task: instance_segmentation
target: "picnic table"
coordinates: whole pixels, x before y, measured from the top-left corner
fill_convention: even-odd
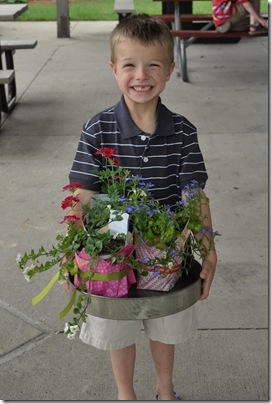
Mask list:
[[[31,49],[35,48],[37,44],[37,40],[33,39],[20,39],[16,40],[2,39],[0,41],[0,126],[1,124],[1,111],[7,114],[11,112],[16,102],[16,82],[14,62],[13,55],[17,49]],[[27,4],[0,4],[0,21],[13,21],[20,15],[29,9]]]
[[[0,7],[0,21],[12,21],[14,20],[20,15],[26,11],[27,11],[28,7],[28,5],[26,4],[1,4]]]

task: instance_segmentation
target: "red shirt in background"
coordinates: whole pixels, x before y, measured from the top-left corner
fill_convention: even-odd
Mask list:
[[[235,14],[237,10],[236,7],[237,4],[242,4],[249,1],[250,0],[212,0],[212,6],[213,18],[215,26],[218,26],[222,24],[228,20],[231,16]]]

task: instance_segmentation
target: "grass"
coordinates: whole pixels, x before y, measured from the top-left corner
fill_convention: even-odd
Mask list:
[[[113,11],[114,7],[114,0],[96,0],[94,1],[90,0],[73,3],[69,3],[69,18],[71,21],[90,20],[106,20],[118,20],[117,14]],[[21,15],[17,20],[26,21],[55,21],[57,16],[56,8],[56,4],[29,4],[28,11]],[[135,12],[138,13],[144,12],[148,14],[162,14],[162,5],[160,1],[144,0],[134,0],[135,8]],[[207,14],[211,13],[211,1],[195,1],[193,7],[193,12],[197,14]],[[265,0],[261,0],[261,13],[268,13],[268,2]],[[4,2],[21,2],[24,0],[6,0]],[[0,0],[0,3],[4,1]]]
[[[114,0],[102,0],[88,1],[84,1],[75,3],[69,3],[69,18],[71,21],[76,20],[118,20],[118,16],[114,11]],[[26,21],[39,21],[56,20],[56,4],[43,5],[29,4],[28,11],[21,15],[17,20]],[[150,0],[134,0],[135,8],[135,12],[144,12],[150,14],[160,14],[162,9],[161,3]]]

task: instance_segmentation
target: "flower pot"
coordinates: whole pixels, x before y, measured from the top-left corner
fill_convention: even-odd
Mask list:
[[[80,273],[74,276],[74,284],[77,288],[83,282],[86,291],[90,291],[92,294],[97,295],[111,297],[122,297],[127,295],[130,287],[136,280],[133,270],[126,264],[126,258],[133,252],[135,247],[132,245],[126,245],[114,255],[118,256],[123,255],[124,259],[112,265],[112,258],[104,259],[101,257],[97,257],[93,260],[85,251],[84,249],[79,253],[74,255]],[[92,278],[84,283],[84,276],[87,272],[91,272]]]
[[[175,285],[182,274],[181,269],[181,262],[180,264],[174,265],[172,269],[169,269],[169,266],[157,265],[153,268],[148,266],[145,268],[148,272],[148,274],[144,276],[139,273],[137,277],[137,289],[144,289],[162,291],[168,291],[172,289]]]
[[[166,265],[157,264],[152,267],[147,265],[145,268],[149,273],[145,276],[139,273],[137,279],[137,288],[142,289],[165,291],[168,291],[173,288],[176,283],[181,275],[182,257],[178,256],[173,256],[173,260]],[[136,251],[136,257],[139,261],[143,262],[143,260],[148,259],[154,260],[154,259],[163,257],[165,255],[165,251],[159,249],[154,246],[148,246],[142,239],[140,244],[136,246],[135,253]]]

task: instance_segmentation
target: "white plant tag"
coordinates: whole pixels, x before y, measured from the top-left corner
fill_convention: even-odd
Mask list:
[[[126,245],[128,242],[128,224],[129,216],[127,213],[123,213],[122,215],[123,219],[120,221],[116,221],[110,222],[108,226],[109,226],[110,232],[112,235],[119,234],[119,233],[126,234]],[[115,218],[115,212],[114,210],[110,210],[110,219]]]

